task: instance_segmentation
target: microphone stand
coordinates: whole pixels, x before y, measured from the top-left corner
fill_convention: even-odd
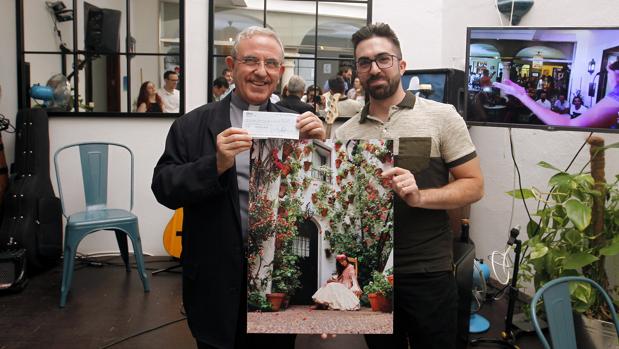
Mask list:
[[[510,233],[510,237],[507,244],[511,246],[515,245],[515,250],[514,267],[510,287],[509,285],[508,305],[507,314],[506,314],[504,331],[501,332],[501,339],[487,338],[482,338],[472,339],[470,342],[471,346],[476,346],[480,344],[495,344],[501,347],[515,349],[520,349],[514,342],[518,333],[513,323],[513,319],[515,304],[518,294],[517,283],[517,279],[519,268],[521,249],[522,241],[517,238],[520,232],[516,227],[511,229]]]

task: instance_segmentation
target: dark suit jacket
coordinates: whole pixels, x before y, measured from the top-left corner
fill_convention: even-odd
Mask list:
[[[291,95],[284,98],[276,104],[297,112],[301,114],[307,111],[313,112],[314,113],[315,111],[313,106],[307,103],[302,102],[298,96]]]
[[[246,294],[246,289],[242,289],[244,273],[244,253],[241,228],[238,189],[235,166],[218,177],[216,166],[216,136],[230,126],[230,94],[221,101],[202,106],[178,118],[171,127],[166,140],[165,150],[155,167],[151,189],[160,203],[172,209],[183,207],[184,211],[181,260],[183,267],[183,302],[187,313],[188,323],[194,337],[213,346],[231,348],[234,343],[241,294]],[[266,110],[291,112],[269,102]]]

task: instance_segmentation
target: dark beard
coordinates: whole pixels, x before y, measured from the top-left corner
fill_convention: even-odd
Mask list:
[[[366,91],[368,91],[370,95],[373,99],[379,100],[383,100],[388,98],[394,95],[398,89],[401,83],[399,74],[396,79],[390,80],[387,77],[387,86],[383,86],[371,87],[368,85],[372,82],[377,80],[381,80],[381,77],[377,76],[373,76],[368,79],[364,87]]]

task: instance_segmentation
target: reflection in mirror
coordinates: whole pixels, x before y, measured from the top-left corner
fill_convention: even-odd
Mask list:
[[[353,47],[351,40],[353,34],[367,23],[367,4],[363,3],[343,3],[329,2],[327,3],[319,2],[318,9],[318,30],[317,37],[318,57],[343,58],[351,58],[354,56]]]
[[[250,3],[246,8],[240,8],[236,7],[231,4],[225,6],[224,1],[215,2],[214,15],[214,31],[213,35],[214,45],[214,55],[229,55],[231,51],[236,35],[245,28],[252,26],[263,26],[263,15],[262,8],[252,8]]]
[[[180,39],[180,6],[178,0],[131,0],[131,36],[129,40],[132,52],[149,53],[172,53],[170,51],[175,49],[178,54]]]
[[[72,7],[73,3],[71,0],[57,1],[23,0],[24,12],[24,37],[26,38],[24,48],[27,51],[35,51],[58,52],[62,50],[66,52],[72,51],[73,47],[73,19]]]
[[[80,80],[80,97],[84,97],[85,105],[84,110],[79,111],[110,112],[124,112],[128,111],[126,100],[127,92],[121,77],[126,75],[126,57],[119,55],[99,55],[88,59],[84,70],[80,71],[79,82]]]
[[[56,111],[73,111],[73,97],[70,83],[65,77],[60,70],[62,63],[62,55],[50,54],[27,54],[24,59],[30,66],[31,81],[30,94],[30,102],[33,107],[44,107],[52,109]],[[64,62],[66,66],[72,66],[73,56],[69,55],[64,57]]]
[[[180,94],[179,90],[181,74],[180,73],[180,66],[176,63],[180,60],[179,56],[167,56],[137,55],[132,57],[131,62],[131,82],[132,80],[131,93],[132,98],[131,105],[131,111],[136,112],[141,112],[138,101],[141,90],[145,82],[151,82],[163,104],[163,112],[179,112]],[[152,110],[150,112],[161,112]],[[168,73],[166,78],[166,71]]]
[[[275,30],[279,35],[284,45],[286,56],[293,56],[314,57],[315,53],[316,3],[312,2],[284,1],[278,0],[267,0],[266,7],[266,20],[267,26]]]

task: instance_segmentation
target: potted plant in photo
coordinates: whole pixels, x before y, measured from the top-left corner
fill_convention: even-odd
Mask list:
[[[593,280],[603,287],[615,301],[619,305],[619,298],[609,285],[606,267],[606,258],[619,254],[619,174],[609,183],[605,183],[603,159],[603,139],[591,140],[591,173],[567,173],[545,162],[539,162],[539,166],[556,171],[547,182],[551,190],[546,193],[536,188],[516,190],[507,193],[517,198],[534,199],[538,202],[538,208],[534,215],[538,217],[538,221],[532,220],[527,225],[528,240],[523,243],[523,260],[520,267],[521,281],[533,281],[536,290],[547,282],[562,276],[583,276]],[[585,328],[592,326],[594,322],[610,321],[609,309],[594,288],[589,283],[572,283],[570,287],[574,311],[584,315],[576,320],[582,319]],[[617,343],[614,330],[610,334],[609,343]],[[619,147],[619,142],[605,148]],[[602,328],[591,331],[602,333]]]
[[[264,312],[268,312],[272,311],[271,303],[268,301],[266,296],[259,292],[255,291],[256,292],[251,292],[248,296],[248,311],[253,312],[257,311]]]
[[[388,281],[386,276],[380,272],[374,271],[372,274],[372,279],[363,289],[364,293],[367,294],[371,307],[372,311],[392,312],[392,303],[393,287]]]

